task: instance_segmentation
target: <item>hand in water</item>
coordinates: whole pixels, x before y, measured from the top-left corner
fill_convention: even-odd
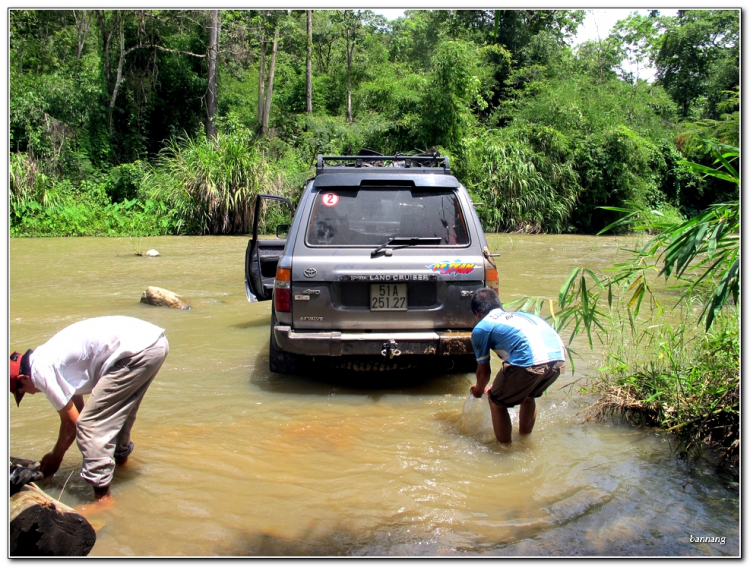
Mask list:
[[[41,461],[39,470],[43,473],[45,478],[53,475],[59,468],[62,462],[62,458],[58,458],[53,452],[48,452],[50,453],[45,454]]]
[[[483,393],[485,393],[478,389],[476,384],[475,384],[470,387],[470,392],[474,397],[478,398],[481,398]],[[476,394],[479,392],[479,395]]]

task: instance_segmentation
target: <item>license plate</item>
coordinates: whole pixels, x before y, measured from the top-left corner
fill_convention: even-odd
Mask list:
[[[371,284],[370,297],[370,307],[371,311],[403,311],[407,310],[407,284]]]

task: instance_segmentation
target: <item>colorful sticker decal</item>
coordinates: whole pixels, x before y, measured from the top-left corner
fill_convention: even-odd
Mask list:
[[[339,196],[335,193],[326,193],[321,195],[321,200],[324,205],[328,207],[332,207],[336,206],[339,201]]]
[[[445,261],[426,266],[434,272],[437,272],[443,275],[470,274],[475,268],[476,263],[469,263],[458,260],[453,261]]]

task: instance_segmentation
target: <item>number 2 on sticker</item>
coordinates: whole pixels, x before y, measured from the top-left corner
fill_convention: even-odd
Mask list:
[[[339,196],[334,193],[326,193],[322,195],[322,202],[325,206],[330,207],[336,206],[339,200]]]

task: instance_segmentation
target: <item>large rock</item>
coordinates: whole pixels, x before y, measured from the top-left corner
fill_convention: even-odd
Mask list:
[[[144,292],[141,297],[140,302],[156,306],[164,306],[184,310],[191,309],[191,307],[183,298],[168,290],[159,287],[149,286]]]
[[[15,494],[10,497],[9,553],[10,557],[29,556],[86,556],[94,546],[96,539],[96,532],[87,519],[71,508],[52,498],[42,491],[36,485],[32,484],[23,487]]]

